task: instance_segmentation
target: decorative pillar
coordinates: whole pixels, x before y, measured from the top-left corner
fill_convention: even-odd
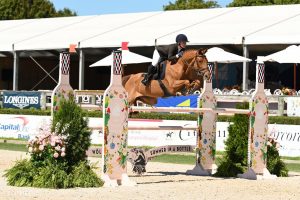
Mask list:
[[[58,84],[54,89],[52,93],[52,104],[51,113],[53,117],[53,113],[59,109],[59,105],[60,101],[62,98],[69,99],[69,95],[73,95],[73,90],[71,86],[70,85],[69,79],[70,67],[70,54],[66,52],[62,52],[64,53],[60,53],[59,73],[59,80]]]
[[[203,115],[199,115],[198,118],[197,144],[196,153],[196,165],[193,170],[188,170],[186,174],[199,175],[210,175],[216,172],[217,166],[215,165],[216,143],[216,129],[217,113],[213,111],[203,112]],[[217,104],[215,96],[212,89],[212,81],[213,63],[208,63],[208,67],[210,71],[210,77],[208,80],[204,80],[203,92],[200,95],[198,99],[198,108],[210,108],[215,109]]]
[[[256,180],[257,179],[266,179],[275,178],[276,176],[270,174],[267,168],[267,155],[268,121],[268,100],[266,95],[264,91],[264,70],[265,66],[262,57],[258,57],[256,67],[256,89],[252,96],[250,100],[250,123],[248,141],[248,171],[243,174],[239,174],[238,177],[243,178]]]
[[[111,71],[111,82],[108,88],[104,91],[103,119],[103,123],[104,142],[102,152],[103,152],[102,157],[103,160],[102,177],[105,183],[104,186],[132,185],[136,184],[130,181],[127,174],[127,160],[128,152],[127,148],[128,130],[128,114],[129,110],[128,99],[128,95],[125,89],[122,85],[122,51],[113,51],[113,63]]]

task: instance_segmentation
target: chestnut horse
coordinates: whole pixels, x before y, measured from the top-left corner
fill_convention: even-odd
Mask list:
[[[183,89],[189,90],[193,88],[198,88],[203,86],[203,79],[207,79],[211,76],[207,65],[208,61],[205,55],[207,49],[200,49],[198,50],[186,50],[181,58],[174,64],[172,64],[168,61],[166,66],[165,75],[164,79],[161,80],[164,86],[161,86],[158,80],[152,80],[148,86],[144,86],[141,82],[143,78],[143,73],[134,74],[123,77],[123,85],[128,93],[128,101],[130,105],[135,104],[137,100],[139,100],[147,104],[152,105],[156,104],[158,97],[170,96],[174,96]]]

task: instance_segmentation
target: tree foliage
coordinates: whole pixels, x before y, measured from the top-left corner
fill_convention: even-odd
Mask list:
[[[232,7],[249,6],[254,6],[271,5],[275,5],[292,4],[299,4],[300,2],[300,0],[233,0],[233,2],[228,5],[228,7]]]
[[[170,1],[168,5],[163,6],[164,10],[179,10],[196,9],[209,8],[213,8],[220,7],[220,5],[216,2],[218,1],[212,1],[194,0],[177,0],[173,3],[171,2]]]
[[[48,0],[1,0],[0,3],[0,20],[26,19],[39,18],[59,17],[68,16],[77,16],[76,12],[71,11],[70,9],[66,8],[57,11],[52,3]]]

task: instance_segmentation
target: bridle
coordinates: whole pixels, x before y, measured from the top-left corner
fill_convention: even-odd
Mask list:
[[[197,52],[196,55],[193,59],[192,62],[188,63],[185,59],[182,59],[183,63],[189,67],[187,68],[194,67],[195,69],[194,64],[196,61],[196,72],[197,76],[204,76],[205,73],[198,68],[200,68],[199,66],[199,62],[197,62],[197,58],[200,57],[206,60],[207,62],[207,59],[205,55],[199,55]]]

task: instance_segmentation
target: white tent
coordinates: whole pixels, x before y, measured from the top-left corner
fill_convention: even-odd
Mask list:
[[[292,45],[285,49],[267,56],[264,57],[264,61],[268,61],[282,63],[300,63],[300,46]]]
[[[149,58],[135,53],[131,52],[128,50],[122,50],[122,64],[128,64],[143,63],[152,62],[152,59]],[[107,66],[111,66],[113,58],[112,59],[112,54],[100,60],[93,64],[89,66],[91,67]]]
[[[76,44],[80,48],[95,48],[118,47],[121,41],[130,41],[130,46],[154,46],[156,38],[158,46],[173,43],[175,36],[179,33],[184,33],[188,36],[191,45],[242,44],[300,44],[300,29],[295,28],[300,26],[300,4],[293,5],[256,6],[250,7],[216,8],[212,9],[183,10],[137,13],[113,14],[56,18],[0,21],[0,51],[44,50],[68,48],[70,44]]]
[[[227,52],[222,49],[217,47],[215,47],[208,49],[208,51],[206,52],[206,56],[209,62],[227,63],[245,62],[250,62],[251,60],[251,59],[241,56],[228,52]]]
[[[300,4],[285,5],[259,6],[204,9],[151,12],[86,16],[82,16],[59,18],[52,18],[40,19],[0,21],[0,52],[10,52],[14,51],[14,57],[20,55],[16,52],[42,50],[55,50],[68,49],[70,44],[76,44],[80,53],[80,72],[84,70],[84,49],[99,48],[107,48],[118,47],[122,41],[130,41],[130,47],[141,47],[159,45],[164,45],[173,43],[177,34],[182,33],[186,34],[190,41],[190,45],[239,45],[243,47],[244,55],[248,55],[248,45],[277,44],[300,44]],[[246,86],[247,68],[246,62],[243,67],[243,86]],[[17,72],[15,72],[14,83],[17,83]],[[85,74],[79,74],[80,78]],[[17,62],[13,64],[17,67]]]

